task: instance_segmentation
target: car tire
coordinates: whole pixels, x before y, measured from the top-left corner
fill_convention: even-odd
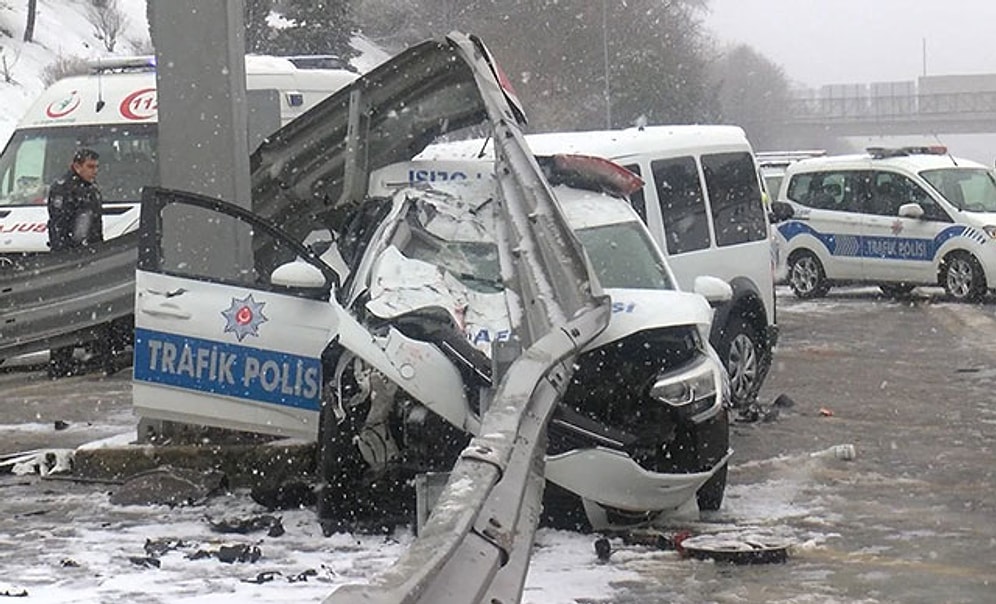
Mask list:
[[[731,404],[736,408],[746,407],[753,401],[759,392],[766,369],[766,362],[763,344],[755,326],[743,315],[735,315],[727,325],[721,343],[720,355],[730,381]]]
[[[720,509],[724,498],[727,481],[728,468],[728,464],[725,464],[717,470],[709,480],[700,487],[696,494],[697,503],[700,511],[716,511]]]
[[[880,284],[879,287],[883,294],[888,297],[893,298],[901,297],[909,294],[916,286],[904,283],[892,283],[890,284]]]
[[[980,264],[974,256],[966,252],[955,252],[946,257],[942,266],[941,277],[941,283],[950,299],[961,302],[975,302],[982,298],[987,289],[984,273]]]
[[[788,277],[790,286],[795,296],[801,299],[815,298],[824,296],[829,289],[829,285],[826,279],[824,268],[818,258],[809,251],[796,253],[789,261]]]

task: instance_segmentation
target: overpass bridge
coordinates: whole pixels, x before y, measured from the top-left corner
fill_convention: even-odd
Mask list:
[[[863,136],[875,135],[886,136],[907,135],[996,133],[996,74],[924,76],[915,81],[830,85],[798,95],[790,101],[785,123],[796,135]]]

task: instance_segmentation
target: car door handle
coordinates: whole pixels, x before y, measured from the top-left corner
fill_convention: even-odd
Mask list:
[[[182,309],[182,308],[175,304],[166,302],[155,304],[148,304],[142,305],[140,311],[145,314],[158,317],[164,317],[182,319],[186,320],[192,317],[191,313]]]

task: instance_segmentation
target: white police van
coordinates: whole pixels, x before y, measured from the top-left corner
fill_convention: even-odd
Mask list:
[[[91,63],[89,74],[64,78],[50,85],[25,113],[0,156],[0,269],[20,255],[48,252],[46,196],[49,185],[67,170],[75,149],[82,146],[93,148],[100,154],[100,171],[97,181],[104,199],[103,233],[107,240],[137,229],[141,187],[158,184],[157,151],[157,98],[154,56],[107,58]],[[280,122],[282,126],[359,76],[345,69],[300,69],[286,58],[250,55],[246,57],[247,90],[277,90],[280,98]]]
[[[762,188],[753,151],[742,128],[731,126],[654,126],[613,131],[567,132],[532,134],[526,137],[531,150],[539,156],[559,153],[586,154],[613,160],[641,177],[646,184],[629,199],[664,253],[682,289],[693,291],[696,277],[709,274],[727,281],[733,289],[733,301],[716,309],[710,340],[720,355],[730,375],[733,405],[743,406],[753,401],[770,367],[773,348],[777,341],[773,255],[768,221],[761,194]],[[430,146],[420,157],[427,159],[449,159],[489,154],[491,147],[482,141],[463,141]]]
[[[779,281],[787,281],[798,298],[823,296],[833,284],[855,282],[876,284],[888,295],[904,294],[920,285],[941,285],[952,300],[975,301],[996,285],[996,181],[988,166],[951,156],[943,146],[870,148],[866,154],[824,157],[799,161],[788,167],[777,201],[789,205],[773,208],[775,214],[787,219],[777,224],[775,240],[780,249]]]

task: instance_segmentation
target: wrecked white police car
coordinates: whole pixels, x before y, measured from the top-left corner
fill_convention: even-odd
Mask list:
[[[707,340],[711,310],[703,295],[675,291],[673,276],[633,209],[618,197],[640,179],[610,162],[588,158],[539,158],[524,168],[499,152],[497,161],[461,167],[425,166],[411,160],[437,136],[467,127],[490,128],[499,120],[522,120],[522,114],[479,41],[452,35],[444,41],[420,44],[371,72],[277,133],[253,155],[253,211],[189,193],[149,188],[143,200],[140,256],[136,282],[135,407],[142,417],[321,440],[328,489],[321,495],[319,513],[348,519],[364,512],[389,513],[391,496],[412,501],[411,476],[427,471],[446,471],[480,426],[495,370],[515,354],[516,334],[507,297],[517,295],[504,284],[495,241],[505,235],[496,204],[516,204],[515,193],[498,186],[493,174],[512,172],[517,181],[540,182],[553,191],[590,260],[590,271],[613,301],[610,324],[578,357],[572,379],[548,426],[546,517],[555,524],[604,528],[645,523],[694,500],[705,510],[722,504],[729,455],[727,378]],[[424,167],[468,177],[430,186],[409,177]],[[180,237],[185,226],[206,223],[220,235],[214,241],[187,241]],[[703,277],[701,291],[717,303],[730,298],[726,283]],[[505,143],[522,144],[518,134]]]

